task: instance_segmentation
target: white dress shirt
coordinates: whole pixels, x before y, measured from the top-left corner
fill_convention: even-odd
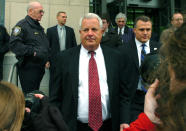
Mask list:
[[[124,33],[124,31],[125,27],[122,27],[121,32],[122,36]],[[120,32],[120,28],[118,26],[118,36]]]
[[[78,97],[78,112],[77,119],[83,123],[88,123],[89,101],[89,91],[88,76],[89,68],[88,70],[89,64],[89,60],[91,56],[86,49],[82,46],[81,47],[80,51],[79,68],[79,78]],[[107,81],[107,76],[106,71],[104,58],[101,47],[99,45],[98,49],[95,50],[95,54],[94,57],[96,61],[98,70],[99,80],[101,96],[102,110],[102,117],[103,121],[109,118],[110,118],[110,112],[109,95]]]
[[[135,41],[138,53],[139,67],[141,66],[141,53],[142,47],[142,43],[135,38]],[[145,43],[143,43],[147,45],[144,47],[145,49],[146,54],[150,53],[150,49],[149,40]],[[141,90],[142,90],[141,87],[142,85],[141,80],[141,76],[138,83],[138,88],[136,89]]]

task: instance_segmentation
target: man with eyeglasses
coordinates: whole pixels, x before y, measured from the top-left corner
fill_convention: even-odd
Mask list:
[[[117,28],[116,26],[115,30],[118,34],[120,37],[122,41],[122,43],[126,44],[127,43],[133,38],[134,38],[134,36],[133,29],[130,28],[126,25],[127,19],[126,15],[120,12],[120,13],[117,14],[115,20],[115,21],[117,25]]]
[[[66,12],[62,11],[59,11],[57,14],[56,19],[57,17],[58,24],[54,26],[47,29],[47,36],[48,38],[51,51],[50,56],[50,73],[49,90],[49,97],[50,95],[52,90],[51,86],[52,88],[51,78],[53,78],[52,76],[54,73],[54,69],[55,61],[57,54],[61,51],[77,46],[74,30],[74,29],[70,27],[65,25],[66,24],[67,16]]]
[[[162,44],[167,41],[167,40],[174,31],[178,29],[176,28],[179,28],[183,23],[183,15],[181,13],[177,12],[173,14],[171,20],[171,27],[167,29],[165,29],[162,33],[160,37],[160,41]]]
[[[49,43],[43,28],[40,24],[39,21],[41,21],[43,14],[44,16],[43,6],[38,2],[31,2],[28,4],[27,11],[27,16],[16,24],[12,31],[9,44],[10,50],[15,54],[18,61],[17,65],[18,73],[22,89],[25,94],[30,92],[34,90],[39,90],[40,84],[41,81],[45,72],[45,67],[49,68],[50,65],[48,61],[49,59]]]

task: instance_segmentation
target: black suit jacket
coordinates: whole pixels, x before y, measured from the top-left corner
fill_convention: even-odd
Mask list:
[[[105,36],[102,37],[101,44],[104,44],[110,47],[115,48],[116,48],[122,45],[122,42],[120,38],[116,32],[114,31],[116,30],[111,29],[110,28],[108,32],[106,32]]]
[[[125,25],[124,33],[121,37],[120,35],[121,38],[120,38],[123,44],[125,44],[132,40],[135,36],[132,28],[129,28],[129,27]],[[118,26],[114,29],[117,34],[118,34]]]
[[[60,52],[60,46],[58,33],[57,29],[57,25],[52,27],[51,27],[47,29],[47,36],[49,41],[51,52],[50,59],[51,65],[52,67],[55,60],[56,55]],[[66,39],[65,48],[67,49],[77,46],[75,35],[74,31],[71,27],[65,26],[66,34]]]
[[[57,62],[55,70],[55,75],[53,79],[53,89],[51,93],[51,102],[59,107],[63,116],[65,121],[69,127],[71,131],[76,131],[77,121],[78,96],[79,74],[79,57],[81,44],[77,47],[75,47],[60,53],[58,57],[57,58]],[[120,111],[123,112],[128,112],[129,108],[128,106],[129,104],[129,99],[128,95],[130,95],[129,90],[129,86],[127,85],[131,82],[129,82],[129,74],[127,77],[127,73],[130,72],[130,67],[129,69],[130,64],[128,64],[129,58],[125,55],[121,56],[121,54],[117,51],[106,46],[102,45],[101,46],[104,57],[107,75],[107,79],[109,92],[110,112],[112,120],[112,125],[113,131],[115,131],[119,130],[119,126],[120,122],[119,119],[120,115]]]
[[[140,69],[139,64],[138,53],[136,45],[135,39],[132,39],[129,43],[125,44],[120,48],[121,52],[126,52],[130,58],[132,62],[132,66],[134,69],[132,73],[133,81],[132,86],[130,87],[132,87],[130,91],[132,92],[132,94],[130,98],[131,98],[132,104],[135,101],[140,101],[144,102],[144,97],[143,99],[137,98],[136,100],[135,96],[138,85],[138,83],[140,75]],[[150,40],[149,46],[150,44],[150,53],[158,53],[158,51],[160,47],[160,43],[155,42],[151,41]],[[130,112],[126,113],[128,114],[123,114],[122,118],[123,117],[125,117],[125,115],[130,115]],[[128,118],[130,118],[129,116]],[[128,121],[130,121],[129,119]]]

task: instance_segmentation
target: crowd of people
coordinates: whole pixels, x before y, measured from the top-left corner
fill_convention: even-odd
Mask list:
[[[30,2],[27,9],[27,15],[14,26],[10,38],[5,28],[0,26],[0,53],[2,57],[0,68],[0,75],[2,81],[2,66],[4,55],[9,49],[15,54],[18,61],[16,65],[17,66],[22,92],[13,84],[1,81],[0,84],[0,120],[4,120],[0,124],[0,131],[33,131],[69,131],[156,131],[154,130],[163,131],[167,130],[172,131],[182,131],[186,130],[186,126],[185,97],[186,90],[185,86],[186,72],[185,64],[186,44],[186,23],[183,22],[183,15],[180,13],[174,13],[171,21],[172,27],[164,31],[160,38],[160,42],[151,40],[152,30],[152,20],[147,16],[143,15],[136,18],[133,29],[126,25],[127,19],[126,15],[122,13],[117,14],[115,20],[117,26],[114,28],[110,27],[110,21],[108,15],[104,14],[102,16],[92,13],[87,13],[80,19],[79,26],[79,30],[81,43],[77,45],[75,34],[73,28],[66,26],[67,14],[63,11],[59,11],[56,16],[58,24],[47,29],[46,35],[44,29],[39,22],[44,14],[43,6],[38,2]],[[141,70],[142,66],[151,66],[145,60],[149,54],[158,55],[158,60],[154,66],[156,70],[147,75],[154,82],[147,85],[144,84],[144,79]],[[50,72],[49,91],[49,96],[44,95],[42,92],[38,92],[42,78],[45,72],[45,68],[49,68]]]

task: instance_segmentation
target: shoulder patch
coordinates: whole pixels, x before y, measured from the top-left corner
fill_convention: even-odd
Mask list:
[[[16,26],[13,31],[13,35],[16,36],[19,34],[20,34],[21,30],[21,27],[20,26]]]

